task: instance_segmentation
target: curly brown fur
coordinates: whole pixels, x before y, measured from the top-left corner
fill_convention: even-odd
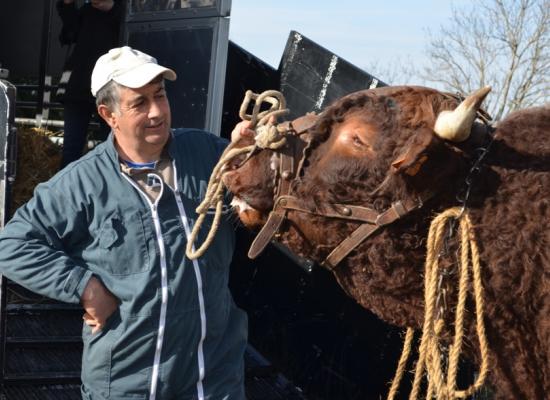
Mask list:
[[[303,173],[293,193],[313,209],[321,210],[333,203],[359,204],[383,211],[393,202],[421,194],[430,189],[435,189],[435,195],[420,209],[383,229],[360,245],[333,271],[342,287],[361,304],[386,321],[399,326],[420,327],[423,319],[423,269],[426,235],[433,215],[458,204],[456,197],[464,192],[470,168],[479,155],[475,139],[461,144],[448,143],[434,136],[431,130],[440,111],[457,107],[456,101],[434,90],[416,87],[390,87],[360,92],[345,97],[326,110],[311,133],[312,141]],[[474,224],[482,262],[482,275],[486,305],[485,318],[490,349],[490,377],[497,399],[544,399],[550,391],[550,200],[550,108],[534,108],[513,114],[499,124],[494,132],[494,140],[478,174],[474,174],[472,188],[467,205]],[[297,254],[321,261],[356,228],[359,224],[290,211],[280,239]],[[364,118],[378,134],[371,143],[375,158],[353,158],[331,153],[336,128],[353,116]],[[448,250],[440,261],[448,268],[442,284],[449,290],[449,314],[456,298],[456,237],[448,239]],[[469,314],[464,355],[477,362],[478,347]],[[418,172],[407,169],[409,165],[418,166]]]

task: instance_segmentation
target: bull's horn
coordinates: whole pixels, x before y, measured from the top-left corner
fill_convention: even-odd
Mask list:
[[[472,125],[476,117],[476,114],[482,102],[491,90],[491,86],[486,86],[469,95],[454,111],[443,111],[439,114],[435,123],[434,130],[438,136],[446,140],[457,142],[461,142],[465,140],[469,137]]]

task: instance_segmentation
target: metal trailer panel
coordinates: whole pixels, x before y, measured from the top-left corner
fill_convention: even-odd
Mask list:
[[[226,17],[230,15],[231,4],[231,0],[130,0],[127,9],[127,22],[146,21],[151,21],[175,19],[196,18],[221,17]]]
[[[8,219],[11,187],[15,177],[16,132],[16,129],[14,125],[16,89],[12,84],[4,80],[0,80],[0,231],[4,226]],[[7,292],[6,294],[7,279],[0,274],[0,387],[3,386],[4,371],[5,363],[6,337],[6,313],[5,309]]]
[[[15,178],[15,162],[16,140],[16,128],[14,124],[15,116],[15,110],[16,88],[9,82],[4,80],[0,80],[0,229],[2,229],[7,221],[9,212],[9,198],[11,186]]]
[[[0,37],[4,39],[0,41],[0,63],[2,67],[10,71],[10,80],[17,83],[21,79],[29,80],[38,79],[41,67],[45,66],[45,74],[52,76],[61,75],[68,48],[62,47],[58,39],[62,25],[61,20],[55,10],[55,1],[18,0],[16,1],[0,1],[0,14],[2,18],[0,25]]]
[[[335,100],[354,91],[387,85],[382,81],[345,60],[314,42],[298,32],[291,30],[281,61],[279,68],[281,76],[281,90],[285,97],[291,112],[290,118],[295,118],[310,112],[319,112]]]
[[[251,90],[256,93],[260,93],[266,90],[275,89],[279,90],[279,71],[233,42],[229,40],[223,105],[222,126],[221,132],[223,137],[229,138],[231,131],[240,120],[239,111],[246,91]]]
[[[221,122],[227,53],[229,22],[228,18],[207,18],[177,19],[145,22],[134,22],[126,24],[125,41],[131,46],[152,55],[158,59],[159,63],[175,70],[179,78],[173,82],[167,81],[166,87],[172,110],[172,127],[188,127],[204,129],[219,135]]]

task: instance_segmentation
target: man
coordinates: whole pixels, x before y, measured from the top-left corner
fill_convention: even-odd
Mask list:
[[[113,49],[98,59],[92,74],[91,87],[98,106],[98,112],[113,129],[108,140],[37,188],[33,199],[20,208],[0,236],[0,273],[41,294],[66,302],[81,303],[85,310],[83,331],[82,398],[91,400],[104,399],[244,399],[243,378],[243,357],[247,332],[246,315],[235,306],[227,287],[228,271],[234,245],[233,228],[226,220],[221,223],[215,239],[204,256],[192,262],[185,257],[185,244],[196,217],[195,208],[203,198],[209,176],[225,145],[224,141],[213,135],[194,129],[170,130],[171,114],[164,87],[164,79],[176,80],[175,72],[158,64],[154,58],[128,47]],[[207,223],[198,240],[203,240],[208,230]]]

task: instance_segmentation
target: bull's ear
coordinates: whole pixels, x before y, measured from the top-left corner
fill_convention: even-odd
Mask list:
[[[396,173],[404,173],[411,176],[416,175],[420,170],[422,166],[430,157],[430,150],[436,143],[441,141],[434,134],[432,130],[425,128],[416,131],[415,135],[406,145],[404,151],[391,163],[392,172]]]

